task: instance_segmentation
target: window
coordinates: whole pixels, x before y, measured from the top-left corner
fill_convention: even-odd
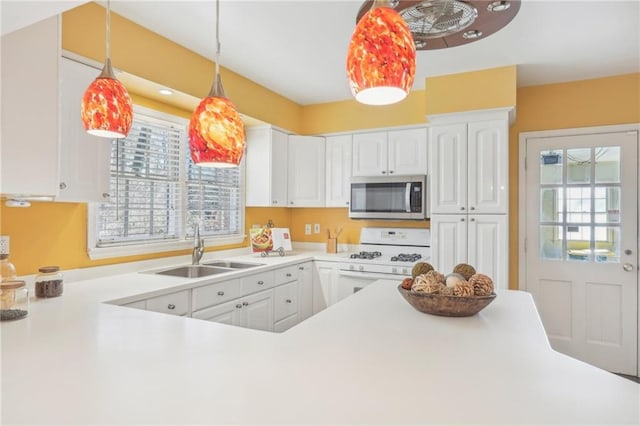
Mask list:
[[[172,250],[190,247],[196,224],[200,224],[200,233],[207,241],[208,245],[240,243],[244,238],[243,168],[203,168],[195,165],[190,158],[187,137],[188,120],[136,106],[133,125],[127,138],[112,141],[110,165],[111,175],[111,200],[93,207],[90,212],[93,222],[89,227],[90,255],[94,258]]]

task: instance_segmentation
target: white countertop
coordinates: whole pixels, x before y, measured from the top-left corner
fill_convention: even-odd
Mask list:
[[[154,275],[133,273],[66,284],[63,297],[37,300],[24,320],[1,323],[1,424],[444,424],[640,424],[640,385],[552,351],[529,293],[501,290],[496,300],[478,315],[466,318],[446,318],[419,313],[404,301],[396,288],[398,282],[382,280],[280,334],[259,331],[100,303],[113,300],[133,300],[142,292],[152,295],[168,290],[192,287],[212,280],[190,280]],[[273,267],[313,259],[308,252],[286,257],[257,258]]]

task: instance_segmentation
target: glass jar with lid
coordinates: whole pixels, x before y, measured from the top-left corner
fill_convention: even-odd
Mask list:
[[[35,279],[35,291],[36,297],[56,297],[61,295],[63,291],[63,275],[58,266],[47,266],[39,268],[39,272]]]
[[[16,271],[15,267],[9,260],[9,253],[0,253],[0,282],[8,281],[12,281],[16,280]]]
[[[28,314],[29,294],[24,281],[18,280],[0,282],[0,321],[16,320],[26,317]]]

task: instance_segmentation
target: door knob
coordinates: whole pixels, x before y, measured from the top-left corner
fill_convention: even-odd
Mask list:
[[[624,249],[624,254],[627,255],[631,255],[633,253],[632,250],[628,249],[626,249],[625,251]]]
[[[630,272],[631,271],[634,269],[632,264],[628,263],[624,263],[623,266],[624,271]]]

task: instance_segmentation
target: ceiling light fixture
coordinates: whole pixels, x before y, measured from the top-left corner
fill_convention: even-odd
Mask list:
[[[408,95],[413,84],[416,65],[416,48],[409,28],[403,18],[392,8],[387,0],[374,0],[370,10],[359,20],[352,36],[347,55],[347,73],[352,93],[357,101],[369,105],[387,105],[401,101]]]
[[[216,0],[216,36],[215,79],[208,95],[200,103],[193,113],[189,128],[189,142],[191,157],[196,165],[211,167],[231,167],[238,166],[243,156],[246,143],[245,138],[244,124],[233,104],[225,95],[220,75],[219,66],[220,47],[219,36],[219,0]]]
[[[90,134],[107,138],[121,138],[126,137],[131,127],[133,116],[133,108],[131,99],[125,87],[116,78],[111,65],[110,52],[110,0],[108,0],[106,12],[106,60],[101,73],[89,86],[83,96],[81,106],[81,117],[85,130]]]

